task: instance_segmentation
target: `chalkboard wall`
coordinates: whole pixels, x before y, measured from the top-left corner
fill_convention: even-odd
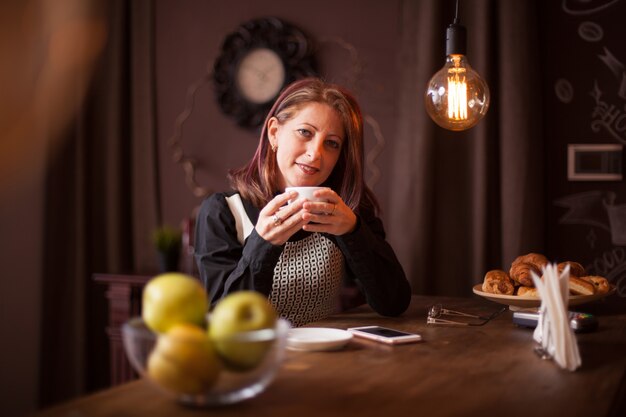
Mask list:
[[[543,69],[543,85],[535,88],[543,88],[547,181],[546,210],[547,215],[546,244],[549,257],[555,260],[575,260],[587,267],[589,273],[605,276],[617,285],[621,296],[626,296],[626,184],[622,181],[597,180],[587,181],[567,180],[568,144],[603,144],[626,145],[626,33],[624,23],[626,16],[626,1],[607,0],[599,1],[552,1],[542,3]],[[619,156],[623,165],[623,150]]]

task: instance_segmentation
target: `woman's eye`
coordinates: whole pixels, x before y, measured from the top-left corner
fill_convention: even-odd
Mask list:
[[[342,146],[341,145],[338,141],[334,140],[327,140],[326,142],[328,146],[334,149],[338,149]]]
[[[297,129],[297,131],[301,136],[306,137],[311,137],[311,132],[309,130],[301,128],[302,129]]]

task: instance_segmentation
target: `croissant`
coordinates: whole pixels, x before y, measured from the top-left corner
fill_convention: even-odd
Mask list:
[[[565,261],[567,262],[562,262],[557,265],[557,269],[559,274],[560,275],[564,268],[568,265],[570,266],[570,276],[581,277],[586,275],[585,269],[580,263],[571,261]]]
[[[511,277],[516,284],[534,288],[530,272],[534,272],[540,277],[542,269],[548,262],[547,258],[544,255],[536,253],[529,253],[527,254],[518,256],[512,263],[509,273]]]
[[[608,280],[606,278],[599,276],[581,276],[580,279],[589,282],[593,284],[597,294],[604,294],[608,292],[610,288]]]
[[[548,259],[544,255],[537,253],[527,253],[529,254],[518,256],[513,262],[514,265],[517,262],[525,262],[529,263],[534,264],[536,268],[540,270],[548,263]]]
[[[533,287],[530,287],[520,286],[517,291],[517,295],[523,297],[532,297],[539,298],[539,294],[537,288]]]
[[[512,265],[510,271],[510,277],[519,285],[530,287],[534,287],[534,284],[532,280],[531,273],[532,272],[539,276],[541,274],[539,269],[534,264],[525,262],[519,262]]]
[[[500,270],[492,270],[487,272],[483,280],[482,289],[484,292],[496,294],[512,295],[514,292],[514,285],[508,274],[504,271]]]
[[[569,276],[569,292],[574,295],[592,295],[595,293],[596,289],[595,285],[589,281],[573,276]]]

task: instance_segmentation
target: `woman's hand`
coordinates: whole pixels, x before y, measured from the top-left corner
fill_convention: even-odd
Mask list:
[[[342,235],[353,231],[356,226],[357,218],[353,211],[344,203],[340,196],[330,189],[315,191],[314,196],[328,200],[325,202],[310,202],[308,201],[303,204],[303,211],[302,218],[305,224],[302,227],[303,230],[311,232],[321,232],[336,235]]]
[[[297,198],[297,192],[291,192],[278,195],[267,204],[260,212],[255,228],[257,232],[262,238],[276,246],[282,245],[295,233],[302,228],[309,221],[304,219],[303,205],[305,200],[299,199],[287,205],[288,200]]]

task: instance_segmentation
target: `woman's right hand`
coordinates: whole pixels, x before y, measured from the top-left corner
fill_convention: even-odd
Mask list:
[[[268,203],[261,211],[255,227],[255,229],[262,238],[276,246],[282,245],[305,224],[308,223],[302,217],[302,210],[305,199],[298,199],[287,205],[288,200],[297,198],[298,192],[292,192],[279,194]]]

